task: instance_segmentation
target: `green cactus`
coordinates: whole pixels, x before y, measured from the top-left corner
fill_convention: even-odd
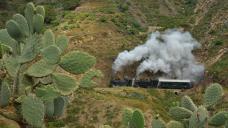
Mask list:
[[[144,116],[143,113],[139,110],[135,110],[132,115],[131,119],[129,123],[129,128],[144,128],[144,122],[145,124],[144,120]]]
[[[57,97],[59,98],[54,99],[54,115],[55,117],[59,117],[63,115],[66,104],[66,99],[62,97]]]
[[[187,109],[192,111],[193,113],[196,109],[197,111],[197,107],[189,96],[184,96],[183,98],[182,96],[181,103],[181,107],[183,107]]]
[[[5,80],[3,80],[0,86],[1,87],[0,90],[0,107],[6,107],[9,103],[9,101],[11,94],[10,90],[9,85]]]
[[[22,37],[23,36],[22,31],[19,25],[16,21],[12,20],[10,20],[6,23],[6,27],[7,31],[11,37],[17,40],[20,40]]]
[[[4,106],[8,104],[9,92],[12,91],[13,101],[23,105],[21,105],[22,112],[20,113],[27,123],[33,127],[39,127],[43,126],[44,117],[45,113],[47,117],[59,117],[62,115],[67,104],[67,100],[65,96],[70,94],[78,88],[76,81],[69,75],[61,74],[57,73],[57,69],[58,65],[70,73],[79,74],[84,73],[90,69],[94,65],[96,61],[95,57],[83,52],[73,51],[66,54],[65,56],[61,57],[67,47],[69,40],[66,36],[58,36],[56,40],[54,34],[51,30],[47,30],[43,33],[42,28],[43,28],[45,13],[43,6],[36,6],[32,3],[27,3],[25,10],[25,18],[23,15],[19,14],[14,15],[12,19],[7,22],[6,29],[0,30],[0,48],[8,48],[2,54],[0,61],[2,65],[0,65],[1,69],[2,70],[6,71],[6,75],[2,77],[12,84],[11,90],[5,84],[1,85],[0,96],[0,105]],[[97,75],[91,74],[93,75],[87,75],[89,79]]]
[[[17,45],[18,45],[17,41],[16,41],[11,37],[10,36],[7,31],[6,29],[2,29],[1,31],[0,29],[0,42],[1,44],[9,47],[11,52],[12,52],[14,56],[17,54]]]
[[[24,47],[22,48],[21,55],[19,57],[18,61],[21,63],[26,63],[31,61],[36,58],[36,57],[39,53],[40,51],[39,36],[37,35],[32,35],[28,37],[25,41]]]
[[[13,20],[17,22],[21,31],[24,37],[25,36],[29,36],[29,27],[26,19],[23,15],[19,14],[15,14],[13,17]]]
[[[62,57],[59,65],[65,70],[68,72],[75,74],[80,74],[85,72],[91,68],[96,62],[96,61],[95,57],[92,56],[86,53],[77,51],[72,51],[74,52],[70,52],[66,54],[66,55]]]
[[[204,96],[204,97],[203,101],[204,99],[204,104],[206,107],[210,107],[213,106],[218,103],[218,101],[222,98],[223,94],[223,90],[221,85],[216,83],[211,85],[206,89]]]
[[[51,45],[41,50],[41,54],[46,62],[52,64],[57,64],[60,60],[60,52],[61,52],[59,48],[58,47],[54,45]]]
[[[33,32],[33,17],[36,9],[34,4],[33,3],[29,3],[26,5],[25,12],[24,10],[25,17],[27,20],[29,26],[30,34],[34,33]]]
[[[44,18],[45,16],[45,8],[42,6],[37,6],[36,9],[36,13],[42,15]]]
[[[204,128],[206,126],[208,117],[208,113],[207,109],[203,106],[201,106],[196,110],[198,111],[194,111],[190,119],[189,120],[189,127],[192,128],[197,128],[195,127],[200,128]]]
[[[67,48],[69,41],[69,39],[64,35],[60,35],[62,36],[58,36],[56,40],[56,45],[61,49],[61,53],[65,51],[64,50]]]
[[[173,107],[169,110],[169,114],[172,115],[170,116],[176,120],[180,120],[185,119],[191,117],[192,113],[193,112],[183,107]]]
[[[3,56],[3,59],[4,65],[6,69],[6,70],[10,76],[15,78],[17,74],[18,70],[19,72],[20,65],[17,59],[13,57],[11,57]]]
[[[62,95],[68,95],[74,91],[78,88],[76,81],[71,77],[63,74],[56,73],[52,75],[53,80],[55,84],[56,88],[58,88],[58,89]]]
[[[101,71],[97,70],[93,70],[88,72],[83,76],[83,77],[80,82],[80,87],[85,88],[90,88],[96,85],[96,82],[93,81],[93,78],[97,77],[101,77],[103,74],[102,75]]]
[[[55,36],[53,32],[49,29],[45,31],[44,34],[44,35],[42,39],[42,46],[43,48],[47,48],[48,46],[56,44],[55,43]]]
[[[54,100],[49,100],[51,101],[46,101],[45,104],[45,115],[49,118],[53,118],[54,114]]]
[[[225,125],[225,124],[228,119],[228,116],[227,118],[225,114],[228,114],[228,112],[224,111],[222,111],[217,113],[216,114],[209,118],[209,125],[214,126],[220,126]]]
[[[214,126],[220,126],[225,125],[227,118],[228,112],[219,112],[213,116],[213,114],[212,117],[208,117],[212,114],[208,114],[211,113],[213,113],[213,109],[211,109],[207,110],[207,108],[210,108],[218,103],[218,101],[222,98],[223,94],[223,90],[220,84],[211,84],[206,90],[204,96],[204,104],[200,106],[197,108],[195,104],[193,102],[190,97],[186,96],[182,97],[181,102],[181,106],[183,107],[175,107],[170,109],[170,115],[176,120],[181,121],[182,124],[187,128],[204,128],[209,126],[207,125]],[[180,114],[184,112],[186,114]],[[185,111],[188,110],[189,112]]]
[[[43,125],[45,110],[43,102],[38,98],[36,96],[30,95],[31,96],[27,96],[23,99],[22,104],[22,110],[21,112],[23,117],[29,125],[36,127],[41,127]]]
[[[152,128],[166,128],[165,123],[164,121],[157,116],[156,118],[152,120]]]
[[[133,114],[133,110],[129,108],[125,108],[123,111],[122,120],[122,126],[125,128],[129,126],[129,123]]]
[[[184,126],[181,122],[175,121],[171,121],[167,124],[167,128],[184,128]]]
[[[42,15],[38,14],[37,14],[33,16],[33,28],[34,32],[40,33],[43,27],[44,21],[44,17]]]
[[[51,101],[60,96],[60,95],[59,91],[55,88],[54,87],[53,85],[47,85],[45,86],[37,87],[35,91],[36,96],[43,100],[44,102]]]
[[[26,73],[30,76],[37,77],[44,77],[51,74],[55,69],[57,65],[53,65],[48,63],[44,60],[41,60],[37,62],[33,64],[33,65],[29,67]]]

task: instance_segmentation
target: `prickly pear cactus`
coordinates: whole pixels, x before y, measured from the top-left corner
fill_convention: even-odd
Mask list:
[[[221,85],[216,83],[211,85],[206,89],[204,96],[204,100],[203,98],[204,102],[204,104],[206,107],[210,107],[216,104],[217,104],[218,101],[222,98],[223,94],[223,90]]]
[[[193,112],[183,107],[173,107],[169,110],[169,114],[172,115],[170,116],[176,120],[180,120],[185,119],[191,117],[192,113]]]
[[[181,107],[183,107],[187,109],[192,111],[193,113],[196,109],[197,111],[197,107],[189,96],[185,96],[181,98]]]
[[[63,74],[56,73],[52,75],[53,80],[57,89],[59,90],[61,94],[66,95],[68,95],[74,91],[78,88],[76,81],[71,77]]]
[[[54,100],[49,100],[51,101],[46,101],[44,105],[45,105],[45,115],[49,118],[53,118],[54,114]]]
[[[38,98],[36,96],[32,95],[28,96],[27,96],[23,99],[22,104],[22,112],[21,112],[23,117],[29,125],[36,127],[41,127],[43,125],[45,110],[43,102]]]
[[[133,113],[133,110],[130,108],[126,108],[123,110],[122,121],[122,127],[128,127]]]
[[[181,122],[175,121],[171,121],[167,124],[167,128],[184,128],[184,126]]]
[[[62,115],[67,104],[65,96],[70,94],[78,88],[78,86],[74,78],[69,75],[71,74],[59,74],[57,68],[61,68],[69,73],[80,74],[87,72],[95,65],[96,61],[95,57],[92,56],[85,52],[73,51],[65,53],[69,40],[66,36],[62,35],[55,38],[55,34],[49,29],[45,31],[43,27],[45,15],[45,10],[43,6],[36,6],[32,3],[28,3],[25,8],[24,15],[19,14],[15,14],[11,20],[6,23],[6,29],[0,30],[0,46],[9,49],[1,53],[3,53],[1,61],[3,70],[5,70],[6,74],[3,79],[7,79],[12,85],[11,92],[15,98],[20,99],[18,103],[22,103],[22,115],[26,122],[33,127],[41,127],[44,119],[44,114],[45,112],[47,117],[59,117]],[[0,103],[4,106],[8,104],[8,101],[3,98],[9,99],[8,95],[9,91],[5,85],[1,85],[1,94]],[[85,78],[90,80],[97,75],[89,74]]]
[[[223,111],[216,113],[216,114],[209,118],[209,125],[214,126],[221,126],[225,125],[225,124],[228,119],[228,117],[226,117],[226,114],[228,114],[228,111]]]
[[[6,107],[9,103],[10,95],[11,95],[9,87],[9,85],[5,80],[3,81],[2,82],[0,86],[1,87],[0,90],[0,107]]]
[[[94,86],[96,86],[96,82],[93,81],[93,78],[100,77],[102,77],[104,75],[100,72],[102,71],[97,70],[94,70],[87,72],[83,77],[80,82],[80,87],[85,88],[90,88]]]
[[[54,100],[54,115],[55,117],[59,117],[63,115],[66,104],[66,99],[63,97],[59,97],[55,99]]]
[[[152,120],[152,128],[166,128],[165,123],[164,121],[157,116],[156,118]]]
[[[68,72],[75,74],[80,74],[85,72],[93,66],[96,62],[96,61],[95,57],[92,56],[86,53],[77,51],[73,51],[75,52],[71,52],[63,56],[61,60],[59,65],[65,70]]]
[[[135,110],[132,115],[129,125],[129,128],[144,128],[144,122],[145,124],[144,120],[144,116],[143,113],[139,110]]]

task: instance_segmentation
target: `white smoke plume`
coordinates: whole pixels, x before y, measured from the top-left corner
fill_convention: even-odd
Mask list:
[[[149,72],[157,73],[158,71],[162,72],[166,75],[161,77],[184,79],[189,79],[193,81],[198,81],[203,76],[204,70],[204,66],[196,62],[194,55],[192,53],[193,50],[200,47],[200,44],[193,38],[189,32],[185,32],[173,29],[169,29],[164,32],[160,33],[161,32],[156,32],[152,33],[150,37],[145,44],[137,46],[133,50],[129,51],[124,51],[120,53],[114,63],[112,68],[114,72],[121,71],[125,66],[130,65],[136,62],[141,62],[137,69],[137,76],[146,71],[151,71]]]

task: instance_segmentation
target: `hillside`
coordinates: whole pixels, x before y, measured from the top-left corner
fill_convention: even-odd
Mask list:
[[[151,127],[151,120],[158,113],[166,122],[171,118],[167,113],[170,107],[176,105],[176,101],[178,101],[182,95],[189,94],[198,104],[203,102],[201,98],[203,90],[209,83],[216,82],[220,83],[225,89],[224,103],[218,105],[218,109],[223,109],[227,110],[228,106],[228,38],[228,1],[224,0],[166,0],[81,0],[79,4],[75,4],[75,6],[65,9],[60,8],[54,1],[50,4],[40,0],[34,0],[34,2],[44,5],[47,10],[47,16],[46,23],[48,27],[54,30],[55,34],[66,34],[70,39],[70,44],[66,51],[78,50],[87,52],[93,55],[98,59],[95,68],[103,71],[104,77],[96,80],[97,84],[95,89],[78,89],[71,97],[72,102],[68,106],[67,111],[63,120],[54,120],[48,123],[48,127],[52,128],[68,126],[70,128],[99,128],[102,124],[107,124],[115,128],[119,128],[121,123],[121,113],[124,107],[140,108],[144,113],[146,121],[146,128]],[[205,77],[203,81],[193,89],[188,90],[166,90],[150,89],[128,88],[109,88],[109,83],[111,79],[112,71],[112,64],[119,52],[125,50],[129,50],[140,44],[143,44],[147,39],[149,34],[157,30],[162,31],[169,28],[181,28],[191,32],[196,39],[202,44],[202,47],[194,52],[198,61],[204,64],[206,68]],[[11,0],[7,6],[0,6],[0,27],[3,28],[5,23],[17,10],[21,12],[22,9],[28,0]],[[124,72],[130,74],[133,72],[131,68]],[[177,91],[178,95],[174,94]]]

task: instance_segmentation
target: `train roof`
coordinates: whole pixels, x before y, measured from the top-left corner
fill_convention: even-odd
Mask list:
[[[191,81],[192,80],[184,79],[186,80],[174,79],[169,79],[159,78],[158,81],[161,82],[159,81],[164,82],[186,82],[190,83]]]

